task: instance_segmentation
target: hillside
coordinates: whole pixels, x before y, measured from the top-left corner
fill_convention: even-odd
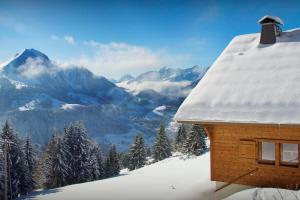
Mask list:
[[[175,156],[130,172],[123,171],[121,175],[117,177],[103,180],[86,183],[67,186],[50,190],[42,190],[34,192],[30,197],[30,199],[41,200],[55,200],[59,199],[70,200],[80,200],[85,199],[94,200],[98,199],[113,200],[168,200],[181,199],[181,200],[204,199],[209,199],[211,196],[215,188],[215,183],[210,181],[210,162],[209,153],[207,153],[202,156],[187,158],[186,159],[180,156]]]

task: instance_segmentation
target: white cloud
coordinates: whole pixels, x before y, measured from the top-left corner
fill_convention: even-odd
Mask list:
[[[39,58],[28,58],[25,63],[18,68],[18,71],[23,77],[28,78],[32,78],[37,77],[44,74],[48,73],[52,72],[50,71],[55,69],[53,68],[49,68],[49,66],[45,66],[43,60]]]
[[[54,41],[62,41],[67,43],[68,44],[72,45],[76,45],[76,42],[74,37],[69,35],[61,36],[59,36],[54,34],[50,36],[50,39]]]
[[[92,48],[93,53],[89,55],[85,54],[82,55],[78,58],[68,60],[65,64],[71,64],[80,65],[86,67],[95,73],[110,77],[115,76],[120,76],[127,73],[131,73],[135,74],[143,72],[147,70],[160,68],[160,67],[168,65],[177,66],[181,65],[183,61],[184,61],[191,56],[187,54],[181,55],[173,55],[169,54],[166,50],[162,49],[155,51],[149,48],[142,46],[134,45],[126,43],[120,42],[100,43],[93,40],[85,41],[84,44]]]
[[[68,44],[75,45],[76,44],[75,40],[73,36],[66,35],[65,34],[64,39]]]
[[[168,81],[149,81],[137,82],[133,81],[135,82],[123,82],[116,84],[120,87],[126,88],[128,90],[136,94],[137,94],[142,91],[147,90],[153,90],[157,92],[167,94],[181,96],[186,96],[190,91],[190,89],[184,89],[192,83],[189,81],[174,82]]]

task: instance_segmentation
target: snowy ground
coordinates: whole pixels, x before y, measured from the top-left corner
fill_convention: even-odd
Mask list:
[[[121,176],[103,180],[80,184],[73,185],[55,189],[35,191],[28,199],[45,200],[81,200],[85,199],[94,200],[102,199],[107,200],[171,200],[196,200],[203,199],[207,200],[211,199],[215,189],[215,183],[210,181],[210,160],[209,153],[207,153],[202,156],[185,159],[181,156],[176,156],[153,164],[131,172],[123,171]]]

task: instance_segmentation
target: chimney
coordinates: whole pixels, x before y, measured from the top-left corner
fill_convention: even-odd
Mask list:
[[[283,22],[279,17],[266,15],[267,16],[262,17],[258,22],[262,25],[261,31],[260,44],[272,44],[276,43],[276,37],[278,37],[281,35],[282,31],[280,26],[283,25]]]

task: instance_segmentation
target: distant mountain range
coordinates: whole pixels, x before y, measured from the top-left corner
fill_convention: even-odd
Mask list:
[[[34,142],[42,144],[48,141],[53,128],[60,131],[70,122],[76,120],[82,120],[87,128],[89,135],[101,143],[104,147],[111,143],[117,144],[120,149],[126,149],[137,132],[142,133],[145,137],[146,141],[150,142],[154,140],[156,131],[161,121],[172,131],[172,119],[177,109],[186,96],[205,73],[207,68],[197,66],[186,69],[177,69],[165,67],[158,71],[152,71],[144,73],[136,77],[126,75],[114,83],[104,77],[96,75],[84,68],[74,66],[66,68],[59,67],[44,54],[34,49],[26,49],[0,67],[0,121],[1,125],[7,118],[12,123],[21,136],[27,134],[31,135]]]

